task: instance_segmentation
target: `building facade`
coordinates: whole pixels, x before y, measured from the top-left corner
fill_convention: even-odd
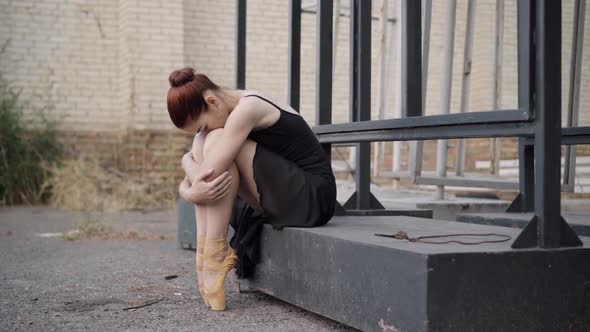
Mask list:
[[[222,86],[233,87],[235,71],[235,0],[112,0],[92,1],[70,0],[0,0],[0,73],[14,87],[22,90],[22,100],[26,101],[26,117],[33,118],[44,109],[60,121],[60,128],[72,154],[94,150],[107,162],[113,162],[125,169],[155,176],[176,168],[170,159],[178,159],[190,142],[190,138],[173,127],[166,109],[167,78],[172,70],[190,65]],[[287,99],[288,1],[266,0],[249,0],[247,10],[247,58],[246,83],[248,88],[264,91],[278,98]],[[477,1],[471,71],[470,112],[492,110],[494,94],[496,0]],[[315,124],[315,1],[303,1],[301,52],[301,113],[311,126]],[[342,1],[337,33],[333,98],[333,123],[347,122],[349,103],[349,48],[348,1]],[[502,46],[500,108],[515,108],[517,104],[516,27],[516,0],[506,0],[504,11],[504,34]],[[445,1],[433,1],[426,111],[427,115],[440,113],[441,72],[444,53]],[[452,89],[450,113],[459,112],[463,71],[463,53],[467,8],[467,0],[459,0],[456,13]],[[398,28],[397,0],[388,2],[388,41],[386,107],[384,118],[396,117],[396,32]],[[573,13],[573,1],[563,1],[562,106],[564,124],[568,99]],[[379,82],[381,39],[380,19],[382,2],[378,0],[373,2],[372,75],[372,117],[378,119]],[[580,125],[590,125],[590,50],[583,53],[580,108]],[[476,160],[485,160],[489,154],[489,140],[469,140],[467,169],[472,168]],[[503,158],[516,158],[515,144],[503,144]],[[391,168],[391,144],[386,144],[386,156],[382,168]],[[432,168],[435,162],[433,153],[425,153],[425,169]],[[453,169],[455,144],[450,143],[449,167]],[[585,46],[590,46],[590,23],[586,23]],[[435,142],[427,142],[425,151],[435,151]],[[579,150],[583,155],[589,148],[581,145]]]

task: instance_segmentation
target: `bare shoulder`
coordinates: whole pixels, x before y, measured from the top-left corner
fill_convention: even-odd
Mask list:
[[[280,108],[288,112],[298,115],[299,113],[294,109],[287,103],[280,98],[270,93],[259,91],[249,90],[247,94],[254,94],[264,98],[271,102]],[[242,99],[253,99],[255,103],[274,109],[274,106],[270,105],[268,102],[255,97],[251,97]]]
[[[255,112],[256,109],[260,109],[259,104],[260,100],[258,98],[252,97],[247,97],[247,96],[255,93],[249,92],[245,94],[245,96],[241,98],[236,106],[236,110],[240,109],[242,111],[246,110],[250,112]]]
[[[264,118],[266,114],[266,110],[261,108],[252,98],[241,98],[227,118],[226,127],[231,127],[237,129],[237,128],[250,130],[258,125],[263,118]]]
[[[244,120],[248,120],[255,121],[263,116],[264,116],[264,110],[261,110],[259,106],[253,98],[241,98],[234,108],[230,114],[228,119],[233,117],[237,119]]]

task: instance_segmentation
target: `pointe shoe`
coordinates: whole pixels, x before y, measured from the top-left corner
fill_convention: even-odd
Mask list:
[[[204,292],[204,278],[202,273],[203,269],[203,256],[206,236],[205,235],[198,237],[196,247],[196,255],[201,257],[196,263],[196,267],[198,282],[199,291],[204,302],[207,307],[211,307]]]
[[[207,239],[204,251],[204,263],[203,272],[215,272],[216,274],[215,278],[210,287],[204,286],[204,291],[212,310],[220,311],[221,310],[225,310],[225,288],[224,284],[227,273],[234,267],[237,261],[237,256],[234,250],[228,244],[227,239],[223,238],[224,239]]]

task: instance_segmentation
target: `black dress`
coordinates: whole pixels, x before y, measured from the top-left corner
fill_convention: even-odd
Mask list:
[[[248,138],[257,142],[253,163],[253,171],[263,213],[258,212],[237,196],[230,224],[235,232],[230,241],[230,246],[235,250],[238,257],[236,272],[238,278],[249,278],[259,258],[260,237],[263,223],[268,223],[275,229],[286,227],[315,227],[324,225],[333,217],[336,201],[336,184],[330,161],[310,127],[301,116],[284,110],[264,97],[251,94],[243,97],[257,97],[275,106],[281,113],[279,119],[269,127],[251,131]]]

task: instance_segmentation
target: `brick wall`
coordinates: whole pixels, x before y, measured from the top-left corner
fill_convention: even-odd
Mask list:
[[[71,159],[80,155],[89,154],[98,158],[104,165],[140,176],[157,180],[166,180],[172,177],[178,182],[184,175],[180,167],[180,159],[183,153],[188,150],[192,141],[192,135],[186,134],[179,131],[157,130],[130,130],[126,131],[63,131],[60,136],[61,140],[66,146],[66,156]],[[465,168],[466,172],[480,172],[485,173],[489,170],[475,170],[475,161],[489,160],[489,139],[467,139],[466,144],[466,151],[467,155]],[[436,167],[436,141],[426,141],[424,145],[423,164],[423,171],[434,171]],[[502,153],[502,159],[517,159],[517,140],[513,138],[503,138],[499,140],[503,146]],[[392,167],[392,142],[385,142],[383,165],[379,168],[384,171],[390,171]],[[449,145],[448,171],[452,173],[455,169],[456,148],[457,140],[450,140]],[[349,147],[333,147],[332,158],[336,160],[349,160]],[[402,156],[401,165],[403,170],[408,169],[408,144],[404,142],[402,146]],[[590,155],[590,145],[582,145],[578,147],[578,155]],[[373,142],[372,147],[372,156],[375,151]]]
[[[112,137],[126,137],[137,144],[154,144],[165,141],[165,137],[185,137],[172,127],[166,111],[165,98],[168,87],[167,77],[172,70],[186,65],[193,66],[223,86],[232,87],[234,78],[235,0],[144,0],[111,0],[82,2],[71,0],[0,0],[0,43],[4,52],[0,56],[0,72],[17,88],[22,89],[22,97],[27,103],[26,113],[28,117],[35,117],[41,109],[47,109],[53,116],[62,119],[61,131],[73,133],[69,136],[72,144],[88,144],[112,156],[125,168],[145,167],[147,173],[156,172],[149,161],[155,151],[142,155]],[[247,87],[264,91],[281,99],[286,99],[287,71],[288,1],[264,0],[249,0],[247,22]],[[492,103],[495,0],[477,1],[469,111],[490,110]],[[315,9],[312,1],[303,1],[305,8],[302,19],[301,113],[312,126],[315,121]],[[348,1],[341,1],[342,9],[337,37],[333,95],[333,123],[348,122],[349,75]],[[426,114],[438,114],[440,110],[441,65],[444,47],[445,1],[434,1],[430,53]],[[516,107],[516,0],[506,0],[502,82],[502,108]],[[451,112],[459,112],[463,48],[467,1],[461,0],[457,4],[451,107]],[[565,113],[567,103],[573,0],[563,3],[563,56],[562,108]],[[372,117],[378,118],[377,108],[380,35],[378,19],[382,1],[373,2],[372,63]],[[584,52],[580,100],[581,124],[590,126],[590,52]],[[387,104],[386,118],[393,118],[396,103],[394,58],[390,58],[391,69],[388,75]],[[476,160],[487,159],[488,139],[470,141],[468,151],[483,151],[468,155],[468,167]],[[513,156],[515,144],[503,144],[503,156]],[[392,0],[389,7],[389,17],[396,17],[398,8]],[[434,153],[425,153],[425,169],[430,166]],[[590,24],[586,24],[585,46],[590,45]],[[389,32],[394,35],[399,26],[390,22]],[[427,151],[436,151],[432,142],[426,144]],[[449,155],[449,166],[453,165],[454,157]],[[395,42],[389,56],[395,55]],[[590,23],[590,13],[586,13],[586,21]]]
[[[23,100],[30,104],[27,108],[27,115],[33,117],[42,107],[51,106],[53,115],[61,119],[69,128],[90,129],[112,123],[114,118],[124,110],[118,105],[117,96],[118,69],[117,64],[117,43],[118,37],[116,0],[106,0],[90,5],[83,2],[65,1],[12,1],[2,0],[0,4],[0,43],[5,51],[0,56],[0,70],[5,78],[17,88],[21,88]]]
[[[183,2],[179,0],[151,0],[147,1],[131,0],[119,0],[119,25],[120,29],[119,40],[119,47],[121,58],[119,65],[121,73],[121,98],[123,103],[122,114],[126,114],[126,128],[139,130],[148,129],[171,129],[172,127],[166,108],[166,94],[169,86],[168,79],[171,69],[183,63],[184,59],[184,32]]]

